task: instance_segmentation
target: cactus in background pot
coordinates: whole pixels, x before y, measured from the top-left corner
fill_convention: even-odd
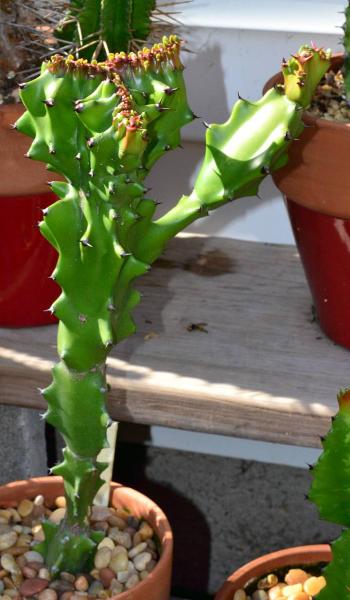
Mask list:
[[[349,434],[350,428],[350,389],[338,392],[339,412],[332,420],[332,428],[326,437],[321,439],[323,451],[315,466],[311,467],[314,479],[309,494],[309,499],[317,505],[321,518],[340,525],[346,529],[338,539],[331,544],[333,559],[324,572],[327,584],[325,588],[317,595],[317,600],[346,600],[350,599],[349,579],[350,575],[350,521],[349,512],[350,490],[350,438]]]
[[[107,395],[106,360],[111,348],[136,331],[131,314],[141,297],[133,286],[135,279],[149,270],[152,263],[162,252],[168,240],[198,218],[238,197],[256,194],[260,183],[267,173],[286,163],[289,142],[301,133],[303,126],[301,116],[305,93],[309,93],[309,81],[314,87],[328,67],[330,57],[321,50],[303,47],[302,56],[307,68],[296,75],[294,67],[290,67],[293,94],[290,99],[281,86],[271,90],[257,102],[238,100],[228,121],[221,125],[208,125],[205,156],[191,195],[183,197],[167,214],[154,221],[156,203],[149,197],[144,181],[154,163],[166,153],[180,144],[180,128],[195,118],[187,102],[179,52],[181,43],[175,35],[150,48],[145,48],[136,53],[110,54],[104,62],[90,61],[56,55],[43,65],[40,76],[22,87],[21,98],[27,110],[16,125],[19,130],[34,138],[27,157],[47,163],[48,168],[62,174],[67,182],[52,182],[51,187],[60,199],[46,210],[39,229],[60,255],[53,276],[63,290],[51,309],[59,318],[58,351],[61,361],[53,367],[53,382],[43,393],[48,403],[47,420],[61,432],[67,445],[62,463],[52,470],[64,478],[68,514],[60,526],[50,523],[45,524],[46,540],[39,546],[53,575],[61,571],[80,572],[94,553],[99,533],[89,531],[88,516],[92,501],[102,482],[100,476],[104,466],[97,461],[98,452],[107,445],[106,436],[109,420],[105,405]],[[295,86],[300,88],[298,97],[294,98]]]
[[[183,2],[174,0],[163,4],[154,0],[70,0],[66,13],[56,29],[55,33],[58,39],[63,39],[63,43],[70,41],[74,50],[81,58],[94,59],[107,59],[110,50],[115,50],[127,52],[140,49],[145,42],[152,37],[152,32],[158,33],[159,27],[165,35],[176,23],[172,10]]]

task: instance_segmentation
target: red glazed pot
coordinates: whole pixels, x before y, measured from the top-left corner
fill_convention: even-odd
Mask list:
[[[144,518],[153,528],[161,544],[161,554],[159,562],[147,578],[130,590],[112,597],[111,600],[169,600],[170,592],[173,545],[173,538],[171,528],[165,514],[151,499],[132,489],[116,483],[111,483],[110,506],[127,508],[136,518]],[[16,506],[18,502],[25,498],[33,499],[36,495],[43,495],[48,501],[53,503],[55,498],[63,494],[63,483],[61,477],[44,477],[14,482],[0,487],[0,507]]]
[[[329,545],[311,545],[285,549],[265,555],[246,564],[233,573],[225,582],[215,596],[215,600],[233,600],[234,593],[239,589],[243,589],[250,581],[264,576],[282,567],[293,567],[305,565],[305,566],[315,564],[322,562],[329,562],[331,559],[331,551]]]
[[[273,174],[273,179],[286,198],[294,234],[305,272],[310,286],[318,319],[323,330],[335,342],[350,349],[350,304],[348,300],[350,288],[350,171],[347,164],[350,153],[350,124],[317,119],[306,113],[304,117],[305,123],[310,126],[303,133],[300,140],[292,143],[289,150],[289,160],[287,166]],[[264,91],[282,81],[282,74],[276,74],[265,86]],[[336,55],[332,60],[332,68],[337,71],[342,65],[342,55]]]
[[[59,293],[59,288],[49,277],[53,270],[57,259],[55,251],[41,235],[36,224],[41,220],[42,210],[57,199],[54,194],[48,192],[47,181],[50,177],[44,166],[37,162],[29,160],[24,156],[30,144],[30,139],[10,128],[23,111],[23,106],[14,104],[0,106],[0,195],[0,326],[18,327],[53,323],[57,320],[47,310]]]

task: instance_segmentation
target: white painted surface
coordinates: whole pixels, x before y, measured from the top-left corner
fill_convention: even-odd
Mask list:
[[[194,0],[184,6],[181,19],[185,26],[184,35],[189,53],[184,53],[185,71],[189,101],[194,113],[202,117],[184,129],[184,150],[165,156],[156,167],[150,178],[153,196],[164,202],[161,212],[172,206],[182,194],[189,191],[201,159],[205,132],[201,121],[222,122],[226,120],[239,91],[242,96],[253,100],[259,98],[264,84],[270,76],[279,70],[282,57],[287,57],[302,45],[313,40],[318,46],[331,47],[334,53],[341,51],[340,41],[343,18],[341,12],[346,5],[346,0]],[[211,214],[209,218],[200,219],[190,229],[198,233],[273,243],[294,243],[293,237],[281,195],[268,177],[260,191],[261,198],[242,199]],[[317,450],[259,442],[153,427],[150,443],[159,446],[301,467],[314,462],[319,454]]]
[[[202,453],[212,455],[271,463],[303,468],[308,468],[308,464],[314,464],[320,454],[321,450],[308,448],[248,440],[240,439],[212,434],[207,434],[196,432],[191,432],[155,426],[151,428],[151,439],[146,443],[149,445],[179,450]]]

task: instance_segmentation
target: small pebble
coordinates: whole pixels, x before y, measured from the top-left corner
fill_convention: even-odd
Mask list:
[[[65,580],[66,581],[70,582],[74,584],[75,582],[75,576],[71,573],[64,571],[63,570],[60,574],[61,579]]]
[[[148,539],[152,538],[154,534],[154,532],[150,525],[147,522],[143,521],[139,529],[139,532],[141,536],[143,541],[145,541]]]
[[[110,548],[112,551],[115,547],[115,545],[112,539],[108,537],[106,537],[102,539],[102,541],[98,544],[97,548],[99,549],[105,547]]]
[[[85,592],[87,591],[89,587],[89,583],[87,579],[84,575],[80,575],[75,581],[75,589],[80,592]]]
[[[42,564],[44,561],[43,556],[38,552],[33,550],[31,551],[27,551],[24,555],[28,563],[33,561]]]
[[[152,559],[152,555],[148,552],[142,552],[135,557],[133,561],[136,569],[138,570],[136,571],[142,571],[146,569],[147,565]]]
[[[240,589],[236,591],[233,597],[233,600],[246,600],[247,598],[247,596],[244,590],[242,589]]]
[[[108,507],[100,506],[93,506],[92,508],[91,515],[90,517],[91,521],[107,521],[111,516],[111,512],[109,508]]]
[[[268,600],[268,596],[266,592],[263,590],[257,590],[253,592],[252,596],[252,600]]]
[[[60,523],[65,516],[66,509],[63,507],[59,507],[52,512],[49,517],[49,520],[54,523]]]
[[[44,567],[42,569],[41,567],[38,573],[39,578],[46,579],[49,581],[51,580],[51,576],[48,569]]]
[[[66,508],[66,500],[64,496],[57,496],[55,500],[55,504],[57,508]]]
[[[136,530],[138,530],[140,523],[139,519],[133,516],[129,516],[127,519],[128,528],[129,527],[133,528]]]
[[[109,588],[113,579],[115,578],[115,574],[117,574],[110,568],[106,567],[99,570],[99,577],[104,587],[105,588]]]
[[[130,558],[133,558],[142,552],[147,548],[147,544],[144,542],[141,543],[129,550],[128,554]]]
[[[0,551],[5,550],[6,550],[11,547],[14,546],[17,540],[17,533],[13,531],[9,531],[11,532],[5,533],[0,535]]]
[[[127,570],[129,562],[127,554],[123,552],[119,552],[119,553],[111,557],[111,559],[108,565],[110,569],[112,569],[115,574],[119,573],[118,572]]]
[[[103,586],[102,582],[98,581],[93,581],[90,585],[88,591],[88,593],[91,597],[91,595],[96,595],[101,591],[103,590]]]
[[[22,517],[26,517],[30,515],[32,513],[34,505],[33,502],[27,499],[23,499],[19,504],[17,508],[18,514]]]
[[[323,575],[318,577],[311,577],[307,580],[305,582],[303,588],[304,591],[311,596],[316,596],[326,585],[326,581]]]
[[[38,600],[57,600],[58,596],[56,591],[52,589],[48,588],[39,593],[38,598]]]
[[[111,584],[110,588],[113,595],[116,595],[124,591],[123,584],[122,584],[116,579],[112,579],[114,580],[111,583]]]
[[[132,542],[130,534],[126,532],[122,531],[118,531],[112,536],[110,530],[109,534],[109,538],[110,537],[119,545],[123,545],[126,549],[130,549],[132,546]]]
[[[135,573],[131,575],[130,576],[126,582],[125,585],[126,589],[130,589],[136,586],[139,582],[139,576]]]
[[[94,563],[95,567],[98,569],[108,567],[109,564],[112,556],[112,552],[110,548],[104,547],[98,550],[95,556]]]
[[[33,503],[35,507],[36,506],[43,506],[45,501],[44,496],[42,495],[37,495],[34,499]]]
[[[300,583],[302,584],[310,577],[308,573],[307,573],[302,569],[290,569],[286,575],[284,581],[289,585]]]
[[[22,596],[30,597],[43,591],[48,585],[48,581],[43,579],[37,578],[29,579],[24,580],[20,587],[19,591]]]
[[[127,526],[127,524],[125,520],[115,515],[111,515],[107,520],[110,526],[112,527],[116,527],[121,530],[124,530]]]
[[[296,583],[298,584],[288,585],[287,585],[283,588],[282,593],[283,596],[287,596],[288,597],[292,595],[303,591],[303,587],[301,583]]]
[[[36,578],[38,574],[38,572],[30,567],[26,566],[24,566],[22,570],[23,575],[27,578]]]
[[[60,596],[60,600],[71,600],[72,595],[73,597],[73,592],[71,591],[64,591]]]
[[[50,582],[49,586],[50,588],[55,590],[58,592],[71,592],[74,590],[74,586],[71,582],[60,579],[53,580],[55,581]]]

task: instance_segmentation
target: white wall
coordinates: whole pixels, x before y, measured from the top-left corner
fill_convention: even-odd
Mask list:
[[[185,74],[190,104],[194,112],[208,122],[221,122],[226,120],[239,91],[244,98],[257,99],[266,80],[280,68],[281,59],[296,51],[299,46],[312,40],[320,46],[339,51],[340,27],[343,20],[342,12],[347,0],[328,1],[324,0],[193,0],[185,5],[181,20],[187,27],[184,33],[190,52],[185,53]],[[198,221],[191,227],[194,231],[213,235],[273,243],[294,243],[282,198],[269,177],[260,190],[261,199],[256,198],[242,199],[213,213],[208,217]],[[153,426],[152,435],[154,445],[265,461],[304,467],[308,463],[313,463],[318,454],[317,450],[292,447],[172,430]],[[155,168],[149,180],[153,196],[164,202],[163,211],[172,205],[181,195],[189,191],[203,151],[202,141],[205,131],[200,118],[184,130],[184,149],[165,156]]]

